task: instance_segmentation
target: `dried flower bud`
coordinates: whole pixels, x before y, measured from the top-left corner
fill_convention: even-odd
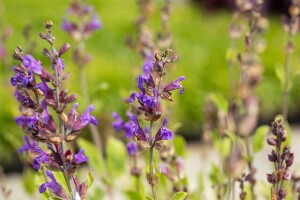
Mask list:
[[[44,27],[47,29],[51,29],[53,25],[53,22],[52,21],[48,21],[46,22]]]
[[[48,49],[44,48],[43,51],[43,55],[44,55],[51,60],[52,60],[53,55],[52,54]]]
[[[160,54],[158,53],[156,53],[155,56],[156,61],[161,61],[162,58]]]

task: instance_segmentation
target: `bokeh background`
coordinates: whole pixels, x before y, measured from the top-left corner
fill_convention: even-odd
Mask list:
[[[183,135],[189,140],[199,140],[202,134],[203,112],[204,103],[209,93],[214,92],[227,95],[228,91],[228,66],[226,62],[225,55],[229,45],[228,29],[232,14],[233,5],[231,1],[211,0],[174,0],[172,13],[170,19],[170,30],[172,34],[174,50],[179,58],[174,69],[170,71],[169,77],[176,78],[181,75],[185,75],[186,79],[183,83],[186,92],[179,97],[175,95],[170,118],[170,122],[178,127],[177,134]],[[137,52],[133,51],[126,46],[125,41],[127,37],[136,35],[136,29],[134,23],[138,14],[138,9],[135,0],[90,0],[86,2],[93,5],[98,13],[103,24],[103,28],[95,33],[86,43],[86,50],[93,56],[93,60],[87,67],[88,81],[90,90],[91,100],[96,106],[95,114],[100,121],[99,126],[101,133],[110,134],[115,134],[110,125],[112,121],[111,114],[114,110],[124,114],[127,107],[122,100],[129,96],[132,91],[136,90],[136,76],[140,73],[142,61]],[[71,38],[60,28],[62,19],[69,5],[69,1],[53,0],[1,0],[1,32],[8,26],[12,31],[10,37],[5,41],[4,45],[7,52],[5,63],[0,64],[0,103],[1,107],[0,116],[0,163],[4,168],[6,172],[20,170],[21,166],[16,150],[22,143],[23,134],[20,128],[15,125],[14,118],[19,114],[17,103],[13,96],[14,91],[10,84],[10,78],[13,74],[10,67],[17,63],[10,56],[17,45],[22,45],[24,49],[32,47],[30,41],[34,41],[36,45],[33,49],[33,56],[41,60],[44,66],[49,66],[49,62],[41,55],[42,49],[48,44],[39,38],[38,33],[44,31],[43,25],[45,21],[52,20],[54,24],[54,33],[57,47],[66,42],[73,44]],[[280,22],[280,14],[286,12],[285,7],[289,1],[268,1],[264,10],[269,20],[269,27],[265,35],[266,48],[261,57],[264,68],[264,73],[262,81],[256,92],[260,98],[261,109],[260,116],[260,123],[268,123],[280,112],[282,103],[280,84],[275,74],[275,67],[284,63],[284,47],[287,37]],[[73,62],[69,51],[65,56],[66,71],[72,72],[66,84],[66,88],[75,93],[79,94],[79,104],[82,99],[78,82],[79,72]],[[290,121],[295,123],[299,122],[300,79],[295,78],[290,100]],[[155,11],[148,25],[154,32],[160,30],[160,8],[163,2],[157,0],[154,7]],[[296,46],[296,50],[292,60],[292,67],[296,73],[300,62],[298,43],[300,38],[297,34],[294,39]],[[30,40],[24,38],[23,31],[26,25],[30,25]],[[237,48],[243,48],[241,43]]]

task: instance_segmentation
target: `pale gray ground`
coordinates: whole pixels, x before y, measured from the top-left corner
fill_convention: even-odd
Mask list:
[[[210,172],[212,163],[219,163],[219,157],[216,151],[209,147],[205,147],[196,142],[188,144],[188,151],[187,156],[185,160],[185,165],[186,171],[189,181],[191,190],[197,190],[198,178],[201,172],[206,178],[205,181],[205,190],[203,196],[200,200],[213,200],[211,185],[208,179],[208,175]],[[22,178],[20,174],[10,174],[6,176],[6,186],[12,189],[11,200],[24,200],[35,199],[27,196],[23,189],[22,184],[21,178]],[[256,176],[257,179],[262,180],[260,179],[266,180],[266,173],[270,172],[272,168],[271,164],[267,160],[267,156],[271,149],[265,144],[265,148],[256,156],[254,161],[254,165],[258,170]],[[295,159],[293,169],[299,169],[300,165],[300,155],[299,151],[300,139],[300,127],[292,127],[292,151],[295,152]],[[120,179],[118,184],[120,189],[126,184],[126,180]],[[123,199],[119,194],[115,194],[115,200]],[[258,190],[265,191],[262,186],[258,186]],[[0,200],[4,198],[0,194]]]

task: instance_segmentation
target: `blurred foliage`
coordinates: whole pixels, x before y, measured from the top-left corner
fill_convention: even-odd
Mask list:
[[[173,4],[173,11],[170,18],[170,28],[174,41],[174,49],[179,58],[175,68],[170,70],[174,79],[181,75],[185,75],[186,79],[183,83],[186,92],[181,96],[177,95],[173,98],[175,102],[169,107],[173,110],[170,123],[182,122],[178,132],[188,136],[198,136],[201,132],[203,116],[203,106],[206,95],[211,92],[217,92],[226,96],[228,89],[228,68],[225,58],[226,51],[229,45],[228,28],[232,13],[222,12],[207,12],[192,2],[176,0]],[[131,91],[136,90],[135,78],[141,70],[142,62],[137,53],[127,48],[125,44],[125,38],[129,35],[135,35],[134,21],[137,15],[136,0],[128,0],[124,1],[116,0],[103,1],[89,0],[99,14],[104,27],[87,41],[86,48],[94,58],[87,68],[88,80],[91,93],[91,100],[96,106],[96,115],[100,120],[100,131],[110,133],[111,112],[116,111],[120,113],[125,113],[126,107],[122,99],[129,96]],[[3,18],[4,23],[11,26],[13,30],[12,36],[6,41],[8,54],[12,53],[17,44],[26,47],[26,42],[21,32],[26,24],[31,24],[32,28],[31,33],[37,44],[34,57],[40,59],[45,67],[49,67],[49,62],[40,54],[46,43],[38,38],[38,33],[42,31],[44,22],[51,19],[54,23],[54,34],[57,38],[56,45],[58,49],[65,42],[70,42],[72,47],[72,41],[65,32],[60,29],[61,21],[69,2],[57,0],[47,1],[29,0],[25,1],[19,0],[12,1],[8,0],[2,0],[4,9]],[[261,119],[269,121],[277,113],[281,110],[281,97],[280,82],[275,74],[275,67],[284,64],[284,47],[286,40],[285,34],[279,22],[279,16],[269,16],[270,22],[266,37],[267,49],[262,55],[262,61],[265,66],[264,77],[257,91],[261,99]],[[13,118],[19,114],[16,101],[13,97],[13,89],[10,85],[11,66],[1,66],[0,78],[1,82],[0,89],[1,93],[0,104],[3,105],[0,114],[0,151],[1,163],[12,155],[7,152],[20,146],[22,136],[21,129],[16,127]],[[71,71],[71,76],[67,82],[66,88],[78,94],[80,89],[77,82],[79,75],[78,71],[71,59],[70,51],[64,58],[67,71]],[[300,97],[300,80],[295,80],[294,86],[291,92],[290,104],[291,116],[295,115],[299,109],[298,101]],[[163,1],[156,1],[154,18],[148,23],[154,30],[160,30],[160,6]],[[292,60],[292,68],[297,69],[300,59],[298,46]],[[295,36],[295,44],[299,43],[299,36]],[[83,101],[79,93],[79,102]],[[16,64],[15,60],[11,61],[12,65]]]

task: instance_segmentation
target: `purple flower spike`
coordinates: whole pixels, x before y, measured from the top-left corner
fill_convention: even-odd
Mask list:
[[[25,136],[24,137],[24,145],[23,145],[18,149],[18,153],[21,154],[25,151],[27,154],[30,151],[34,151],[35,147],[37,146],[37,142],[33,140],[32,139],[31,143],[29,137]]]
[[[74,154],[74,158],[73,159],[74,163],[78,165],[80,164],[88,161],[88,156],[87,158],[84,154],[84,151],[86,150],[82,149],[76,154]]]
[[[170,83],[166,86],[165,87],[163,90],[164,92],[168,92],[181,88],[180,93],[181,95],[184,91],[184,87],[178,83],[185,79],[185,77],[184,76],[180,76],[179,78],[174,81]]]
[[[126,144],[127,151],[130,156],[136,155],[135,154],[137,150],[137,146],[138,147],[136,143],[135,142],[131,140],[131,141]]]
[[[86,111],[84,112],[80,118],[81,122],[81,126],[84,126],[88,124],[86,123],[90,123],[89,122],[93,124],[94,125],[98,125],[98,121],[97,120],[94,116],[90,115],[90,113],[93,109],[94,111],[94,105],[90,105]]]
[[[26,55],[23,57],[23,61],[22,61],[24,66],[30,70],[34,72],[39,75],[43,74],[42,73],[42,68],[41,64],[37,61],[30,55]]]
[[[166,125],[168,122],[167,118],[165,118],[161,127],[158,131],[155,137],[155,142],[157,142],[163,140],[168,140],[172,139],[172,131],[166,128]]]
[[[122,118],[117,114],[119,113],[114,112],[113,111],[112,116],[115,120],[112,124],[112,125],[116,132],[120,132],[123,128],[124,130],[124,122]]]

